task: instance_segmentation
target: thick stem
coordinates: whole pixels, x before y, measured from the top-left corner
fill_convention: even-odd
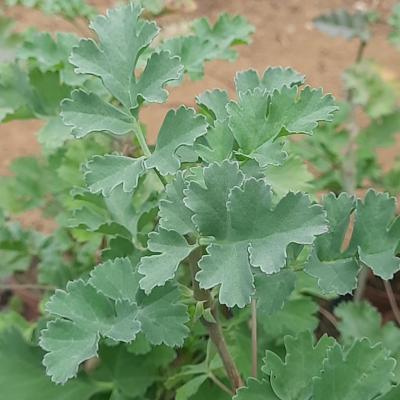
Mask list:
[[[191,271],[194,296],[196,300],[205,302],[206,307],[210,308],[214,318],[215,322],[210,322],[201,317],[202,324],[206,327],[211,340],[215,346],[222,361],[226,372],[234,391],[235,391],[244,385],[238,369],[229,351],[223,334],[217,311],[213,303],[213,300],[209,291],[200,288],[195,276],[198,271],[198,262],[202,255],[201,248],[193,252],[189,259],[189,263]]]
[[[257,303],[255,298],[253,298],[251,304],[251,326],[252,348],[252,376],[257,379],[258,365],[258,352],[257,329]]]
[[[396,301],[396,299],[391,285],[389,281],[383,280],[383,281],[389,302],[393,312],[395,318],[398,324],[400,325],[400,310]]]

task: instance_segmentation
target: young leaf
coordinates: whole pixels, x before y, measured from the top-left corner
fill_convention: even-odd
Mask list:
[[[163,286],[169,280],[173,278],[180,264],[191,252],[197,246],[193,245],[189,245],[184,237],[175,231],[166,230],[161,227],[158,232],[153,232],[149,234],[148,248],[150,251],[160,253],[154,255],[143,257],[140,262],[138,272],[144,276],[140,281],[140,287],[148,294],[155,286]]]
[[[122,187],[125,192],[133,192],[136,187],[137,187],[139,178],[144,171],[143,158],[133,159],[135,158],[109,154],[102,156],[95,156],[85,165],[85,179],[89,189],[93,193],[101,192],[103,196],[108,196],[115,187],[122,184]]]
[[[135,73],[136,64],[139,56],[150,44],[157,34],[159,30],[154,22],[150,22],[140,19],[141,6],[130,4],[109,11],[106,16],[97,16],[91,24],[99,39],[98,45],[91,39],[81,40],[79,46],[74,48],[70,61],[76,66],[76,73],[96,75],[100,78],[105,86],[114,97],[118,99],[127,110],[137,107],[140,101],[163,102],[166,98],[166,93],[163,88],[167,83],[179,79],[182,71],[179,59],[171,57],[166,52],[154,53],[149,60],[140,78],[136,78]]]
[[[194,110],[182,106],[177,110],[170,110],[167,114],[158,135],[156,146],[154,151],[150,157],[145,161],[146,168],[156,168],[162,175],[175,174],[178,170],[180,166],[180,161],[176,154],[177,149],[185,145],[189,146],[194,144],[195,140],[207,132],[207,125],[204,117],[196,114]]]
[[[271,95],[276,90],[280,91],[284,86],[288,87],[297,86],[303,84],[305,77],[291,68],[273,67],[269,67],[264,73],[261,79],[256,70],[251,69],[237,73],[235,77],[235,83],[236,91],[238,95],[247,91],[252,91],[257,88],[259,88]]]

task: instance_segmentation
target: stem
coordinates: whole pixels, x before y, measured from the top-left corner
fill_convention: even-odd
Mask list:
[[[235,391],[244,385],[238,369],[230,353],[225,340],[222,329],[213,300],[209,291],[200,288],[195,276],[199,269],[198,266],[198,262],[202,255],[201,248],[195,250],[189,258],[189,262],[192,278],[194,296],[197,301],[206,301],[206,306],[210,308],[216,322],[209,322],[202,318],[201,319],[202,324],[206,327],[210,338],[214,344],[223,363],[224,367],[233,389]]]
[[[143,153],[146,157],[150,157],[151,156],[151,152],[148,146],[139,122],[135,119],[134,120],[134,132],[137,138],[140,147]]]
[[[400,325],[400,310],[397,304],[393,290],[391,285],[389,281],[383,280],[383,281],[389,302],[393,312],[395,318],[398,324]]]
[[[337,328],[337,321],[335,317],[332,313],[325,309],[321,306],[319,310],[320,314],[323,315],[326,319],[328,321],[333,325],[336,330]]]
[[[362,300],[365,289],[367,285],[369,273],[368,267],[362,266],[362,268],[359,274],[357,287],[354,294],[354,298],[355,302],[359,302]]]
[[[252,349],[252,376],[257,379],[258,365],[258,354],[257,331],[257,303],[255,298],[253,298],[251,304],[251,327]]]
[[[231,396],[235,396],[235,392],[230,389],[214,375],[212,371],[210,371],[208,375],[211,380],[220,388],[225,392]]]

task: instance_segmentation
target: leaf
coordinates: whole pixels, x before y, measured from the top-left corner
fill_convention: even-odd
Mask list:
[[[394,273],[400,269],[400,261],[396,254],[396,250],[399,243],[399,220],[395,216],[396,203],[394,198],[388,195],[369,190],[366,195],[364,201],[357,199],[355,214],[355,223],[350,242],[348,248],[342,253],[341,249],[345,234],[348,228],[351,213],[354,207],[354,200],[347,195],[341,195],[338,199],[331,195],[325,199],[325,206],[327,210],[332,233],[322,236],[315,242],[315,250],[305,266],[305,271],[318,279],[319,286],[326,293],[334,293],[341,294],[350,293],[356,285],[356,281],[361,265],[365,265],[372,269],[374,274],[386,280],[391,279]]]
[[[188,321],[187,307],[180,302],[180,292],[172,285],[157,289],[148,297],[139,290],[139,276],[129,260],[125,258],[105,262],[91,272],[90,280],[86,283],[81,280],[69,282],[65,291],[57,290],[46,306],[46,310],[58,319],[48,323],[47,328],[41,332],[40,345],[47,353],[43,362],[54,382],[61,383],[76,375],[80,363],[97,355],[98,345],[101,336],[120,342],[130,342],[142,331],[151,344],[158,345],[162,343],[172,346],[181,346],[189,330],[184,324]]]
[[[391,197],[387,194],[378,193],[372,190],[369,190],[363,202],[359,199],[357,203],[356,221],[350,245],[350,249],[354,249],[357,245],[360,261],[372,269],[375,275],[379,276],[383,279],[388,280],[400,269],[400,258],[395,256],[397,247],[400,241],[399,228],[400,230],[399,218],[395,218],[396,202],[395,198]]]
[[[68,139],[72,139],[70,128],[64,125],[63,120],[59,117],[53,117],[47,120],[47,124],[38,132],[38,139],[39,143],[43,146],[44,151],[48,153],[52,153],[64,145],[64,144]]]
[[[154,289],[149,296],[139,293],[138,298],[139,310],[137,316],[141,323],[143,332],[148,340],[154,345],[164,344],[171,347],[182,346],[189,332],[188,328],[185,324],[189,319],[187,312],[187,307],[180,300],[180,291],[172,285],[167,285],[163,287]]]
[[[250,155],[266,142],[275,140],[278,136],[282,136],[299,133],[312,134],[320,121],[331,121],[337,108],[331,95],[323,96],[321,89],[312,89],[307,86],[301,91],[296,87],[282,86],[281,90],[270,93],[258,86],[253,90],[240,93],[238,102],[230,102],[227,106],[229,117],[229,126],[242,152]]]
[[[195,227],[192,220],[192,212],[184,205],[184,191],[186,184],[183,172],[178,171],[174,178],[174,180],[165,187],[165,196],[160,200],[159,207],[159,218],[160,216],[159,224],[162,229],[171,231],[173,230],[182,235],[184,235],[195,231]]]
[[[174,350],[159,346],[152,349],[147,353],[143,355],[138,355],[128,352],[126,346],[120,345],[109,347],[104,346],[100,351],[100,358],[102,362],[100,367],[104,380],[104,374],[114,385],[126,398],[139,397],[145,396],[147,391],[157,380],[162,379],[161,368],[166,367],[175,357]]]
[[[175,174],[178,170],[181,164],[179,159],[176,154],[177,149],[185,145],[189,146],[193,145],[196,139],[207,132],[207,125],[204,117],[200,115],[196,115],[194,110],[183,106],[176,110],[171,110],[167,113],[159,133],[155,149],[151,156],[145,162],[146,168],[156,168],[162,175]]]
[[[0,383],[3,396],[8,399],[31,400],[34,396],[39,395],[42,400],[53,400],[57,399],[70,400],[74,400],[78,398],[82,400],[88,400],[96,393],[102,391],[101,385],[97,385],[95,382],[80,378],[61,386],[53,384],[45,375],[45,371],[41,363],[42,353],[40,349],[29,344],[25,341],[17,330],[9,330],[1,333],[0,338]]]
[[[85,179],[89,189],[93,193],[101,192],[103,196],[108,196],[115,187],[122,184],[123,191],[132,193],[138,184],[139,178],[144,172],[143,158],[139,158],[135,159],[130,157],[108,154],[103,156],[95,156],[85,165]]]
[[[255,275],[255,281],[256,293],[255,297],[257,300],[258,315],[261,317],[273,314],[279,311],[283,308],[289,297],[295,288],[296,276],[294,272],[285,269],[271,275],[259,274]]]
[[[341,249],[343,244],[350,220],[350,215],[355,206],[354,198],[347,194],[343,193],[336,198],[334,194],[327,195],[324,199],[323,204],[326,211],[330,227],[330,232],[317,238],[314,244],[314,250],[307,262],[305,266],[305,271],[312,276],[318,279],[318,286],[326,293],[342,294],[351,293],[357,284],[357,277],[360,268],[356,259],[350,254],[342,253]]]
[[[323,363],[336,340],[325,335],[314,345],[311,332],[305,332],[296,337],[286,336],[284,340],[286,351],[286,355],[284,361],[276,354],[267,350],[263,371],[270,375],[271,385],[274,391],[281,400],[307,400],[312,397],[314,378],[320,376]]]
[[[82,90],[74,90],[71,95],[72,99],[66,99],[61,103],[62,111],[61,115],[65,125],[73,127],[71,134],[77,138],[81,138],[92,132],[106,131],[116,135],[123,135],[133,131],[135,119],[127,113],[106,102],[95,93],[87,93]]]
[[[193,22],[192,27],[195,34],[202,39],[206,39],[209,44],[210,51],[209,58],[214,59],[218,58],[232,60],[236,59],[237,54],[234,50],[230,49],[231,46],[239,44],[246,44],[250,43],[250,38],[255,29],[243,16],[232,16],[226,13],[224,13],[219,17],[214,26],[210,26],[209,21],[204,17]]]
[[[327,359],[324,363],[321,377],[317,377],[314,384],[314,400],[372,400],[389,386],[392,376],[392,371],[396,362],[387,356],[387,353],[380,344],[371,347],[367,339],[355,342],[348,352],[344,352],[337,343],[330,351]]]
[[[335,315],[341,320],[338,324],[338,329],[341,335],[341,341],[346,345],[351,345],[354,341],[367,337],[372,344],[382,343],[383,347],[390,352],[390,356],[398,360],[400,356],[400,329],[392,322],[388,322],[382,325],[382,317],[376,308],[366,302],[344,302],[335,308]],[[399,372],[397,364],[396,368],[397,382]]]
[[[228,93],[225,90],[217,89],[206,91],[196,97],[196,102],[202,112],[206,115],[210,115],[211,119],[218,121],[223,121],[227,119],[228,115],[226,107],[229,101]]]
[[[288,243],[311,244],[315,236],[326,231],[326,227],[323,213],[319,206],[312,205],[307,197],[301,194],[290,193],[273,208],[271,201],[271,190],[263,181],[252,178],[244,180],[236,163],[226,161],[221,164],[213,164],[203,169],[205,187],[193,181],[185,192],[186,196],[185,203],[194,213],[193,219],[201,235],[214,237],[215,241],[207,248],[208,255],[203,256],[199,263],[200,270],[196,276],[202,288],[209,289],[216,286],[220,286],[219,298],[221,303],[231,307],[235,305],[242,307],[249,302],[254,290],[252,267],[258,267],[266,274],[277,273],[285,264]]]
[[[132,303],[136,303],[136,297],[139,287],[139,277],[133,270],[131,262],[126,258],[118,258],[114,260],[109,260],[97,266],[90,274],[89,284],[94,287],[105,296],[116,301],[128,301]]]
[[[283,309],[269,316],[264,316],[260,321],[264,331],[268,338],[272,339],[273,338],[279,339],[288,334],[294,336],[305,331],[313,331],[317,328],[319,321],[315,315],[319,309],[318,305],[309,298],[305,297],[288,301],[284,306]]]
[[[175,399],[178,400],[187,400],[191,398],[194,394],[196,394],[200,387],[207,379],[207,375],[200,375],[190,380],[183,385],[178,388],[176,392],[176,396]]]
[[[312,192],[313,188],[312,182],[313,176],[308,169],[304,160],[296,156],[291,156],[285,159],[285,153],[277,146],[275,146],[275,151],[272,146],[269,148],[274,151],[270,154],[259,157],[257,154],[253,153],[254,158],[259,160],[260,167],[267,162],[264,172],[266,181],[280,198],[285,195],[290,191]],[[278,142],[273,142],[274,145]],[[282,161],[281,165],[278,164]],[[258,149],[261,149],[263,146]]]
[[[89,38],[81,40],[79,46],[74,48],[70,61],[77,67],[76,72],[82,74],[90,74],[101,78],[104,85],[113,96],[120,101],[127,111],[137,107],[142,100],[150,102],[162,102],[166,100],[165,84],[179,79],[182,71],[179,59],[171,57],[166,52],[154,53],[150,58],[140,78],[135,77],[135,70],[138,58],[143,51],[148,47],[159,31],[155,23],[140,19],[141,6],[130,4],[108,11],[107,16],[98,16],[91,24],[92,29],[96,32],[99,40],[98,44]]]
[[[235,77],[235,85],[238,96],[239,95],[247,91],[252,91],[257,88],[259,88],[271,95],[276,90],[280,91],[285,86],[289,88],[303,84],[305,77],[294,70],[290,68],[274,67],[269,67],[264,73],[261,79],[256,70],[251,69],[237,73]]]
[[[371,34],[369,28],[369,22],[367,13],[359,11],[351,14],[346,10],[342,9],[339,9],[326,14],[321,15],[313,20],[314,26],[321,31],[333,37],[340,36],[349,40],[355,38],[357,38],[366,43],[370,38]]]
[[[149,234],[148,249],[153,252],[160,253],[154,255],[143,257],[140,262],[138,272],[144,276],[140,281],[140,286],[146,293],[150,293],[155,286],[162,286],[169,280],[173,279],[180,264],[192,251],[197,246],[193,245],[189,245],[184,237],[175,231],[159,228],[159,232],[153,232]]]
[[[280,400],[276,395],[272,389],[270,384],[265,381],[259,381],[253,378],[249,378],[246,383],[246,387],[243,387],[238,390],[237,393],[233,398],[233,400]]]

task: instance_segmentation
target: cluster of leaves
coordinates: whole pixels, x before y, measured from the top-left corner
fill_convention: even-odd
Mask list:
[[[334,310],[337,320],[338,340],[324,336],[315,344],[313,332],[318,328],[319,299],[331,299],[353,291],[362,265],[386,281],[400,269],[400,221],[395,214],[395,199],[371,189],[363,200],[347,194],[325,196],[319,204],[316,200],[316,189],[297,141],[289,142],[294,134],[315,135],[301,143],[318,142],[321,130],[337,129],[344,114],[331,95],[305,85],[305,77],[290,68],[270,67],[261,75],[251,69],[235,75],[236,95],[232,100],[224,89],[209,90],[196,97],[196,108],[181,107],[166,114],[154,146],[148,145],[140,118],[141,107],[168,101],[167,85],[178,85],[186,72],[193,80],[203,76],[204,62],[214,59],[235,59],[234,45],[249,42],[253,29],[243,18],[224,15],[212,26],[205,18],[194,22],[192,35],[169,39],[152,46],[159,31],[155,23],[142,19],[140,7],[130,4],[95,18],[91,25],[98,40],[37,33],[22,40],[15,63],[2,66],[0,108],[3,122],[32,117],[48,120],[39,137],[46,157],[21,159],[12,166],[14,176],[1,179],[0,276],[3,282],[19,282],[23,271],[37,272],[38,288],[45,290],[38,320],[31,325],[18,315],[18,303],[11,301],[0,314],[0,383],[5,397],[27,400],[38,394],[44,399],[122,400],[147,399],[249,399],[317,399],[392,400],[399,394],[399,329],[393,323],[383,324],[377,311],[366,303],[342,303]],[[38,207],[57,220],[59,227],[49,236],[19,227],[8,215]],[[249,356],[252,342],[249,326],[250,313],[259,325],[259,339],[253,352],[266,354],[261,380],[249,378],[255,367]],[[348,233],[354,215],[355,222],[350,239]],[[247,383],[235,393],[244,377]]]

